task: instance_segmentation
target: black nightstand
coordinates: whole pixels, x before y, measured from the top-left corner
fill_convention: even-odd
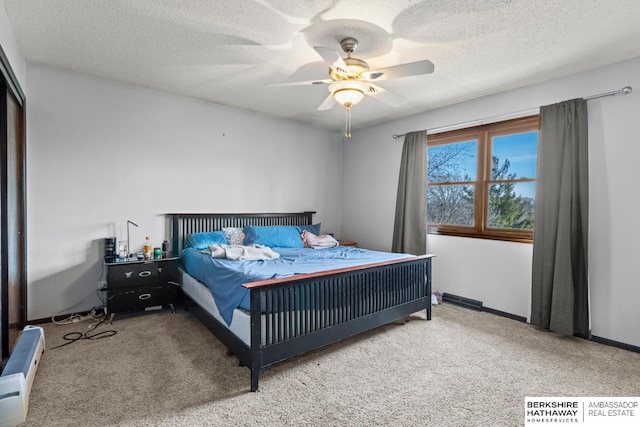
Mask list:
[[[107,315],[132,310],[143,310],[164,305],[168,305],[175,311],[173,304],[179,299],[179,285],[177,281],[179,260],[178,256],[159,259],[127,261],[107,263],[107,287],[106,292],[107,296],[106,309]]]

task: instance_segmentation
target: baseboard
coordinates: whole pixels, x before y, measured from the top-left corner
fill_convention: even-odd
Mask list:
[[[482,311],[499,316],[526,323],[528,323],[526,317],[521,316],[509,313],[483,306],[483,302],[447,293],[443,293],[442,297],[443,301],[449,303],[477,311]],[[578,337],[602,344],[638,353],[640,353],[640,347],[600,337],[596,336],[591,336],[591,338],[585,337]]]
[[[527,318],[522,316],[517,315],[487,307],[483,307],[482,310],[487,312],[498,316],[507,318],[521,322],[527,323]]]
[[[482,311],[482,305],[483,305],[482,301],[475,300],[468,298],[447,293],[443,293],[442,296],[443,301],[460,306],[478,311]]]
[[[596,336],[592,336],[591,341],[610,346],[630,351],[640,353],[640,347],[620,342],[600,337]]]
[[[40,324],[51,323],[52,321],[51,317],[49,317],[47,318],[35,319],[27,321],[27,324],[34,325]]]
[[[499,316],[522,322],[527,323],[526,317],[521,316],[484,306],[482,301],[472,299],[448,293],[443,293],[442,297],[443,301],[456,305],[457,305],[477,311],[484,311]]]

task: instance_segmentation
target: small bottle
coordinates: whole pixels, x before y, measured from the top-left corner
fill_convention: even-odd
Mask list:
[[[162,244],[162,256],[163,258],[168,257],[169,253],[169,244],[167,240],[164,240]]]
[[[151,239],[147,236],[146,236],[145,241],[143,252],[144,256],[144,259],[152,259],[152,248],[150,240]]]

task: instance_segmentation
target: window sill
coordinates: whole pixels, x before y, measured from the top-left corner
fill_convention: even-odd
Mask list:
[[[427,234],[459,237],[474,238],[490,240],[506,241],[511,242],[533,244],[533,236],[527,236],[526,234],[514,233],[487,232],[481,233],[465,231],[435,230],[429,230]]]

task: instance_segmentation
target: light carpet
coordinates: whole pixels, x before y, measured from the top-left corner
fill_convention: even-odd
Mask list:
[[[250,375],[248,368],[238,366],[236,358],[225,356],[225,347],[189,312],[170,313],[166,311],[126,317],[121,315],[109,326],[101,325],[97,331],[114,329],[118,335],[98,340],[82,340],[44,353],[32,389],[26,426],[35,426],[364,426],[382,425],[405,426],[515,426],[524,424],[524,396],[640,396],[640,354],[576,338],[558,336],[510,319],[445,304],[434,307],[432,321],[426,321],[425,312],[414,314],[406,324],[391,324],[279,364],[261,374],[259,392],[249,393]],[[66,342],[61,338],[69,331],[86,331],[87,322],[64,326],[44,324],[47,349]]]

